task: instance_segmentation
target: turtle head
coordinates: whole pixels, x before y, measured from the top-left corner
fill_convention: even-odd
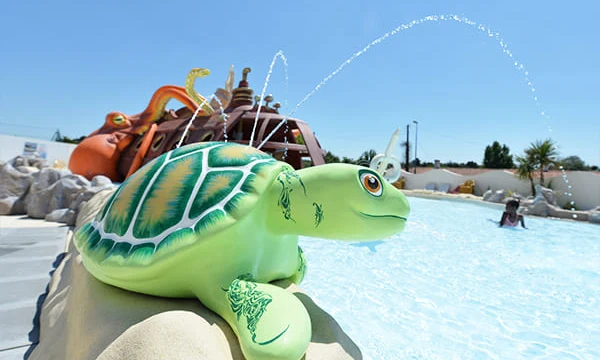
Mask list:
[[[366,167],[337,163],[317,166],[295,171],[283,171],[272,184],[270,200],[274,207],[271,214],[275,228],[281,231],[322,238],[346,240],[373,240],[387,237],[401,232],[405,225],[410,209],[407,199],[401,192],[386,181],[376,172]]]

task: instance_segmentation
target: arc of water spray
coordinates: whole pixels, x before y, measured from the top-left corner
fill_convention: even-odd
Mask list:
[[[213,93],[212,95],[202,101],[202,102],[198,107],[191,118],[188,122],[180,139],[176,146],[176,149],[180,147],[191,126],[191,125],[197,116],[198,112],[202,110],[204,106],[214,99],[217,101],[220,107],[221,112],[225,117],[225,125],[227,120],[227,116],[224,112],[224,110],[221,102],[216,95],[216,94]]]
[[[386,39],[404,30],[406,30],[426,22],[453,21],[474,27],[478,30],[487,33],[488,37],[493,37],[497,40],[503,51],[513,62],[514,67],[518,70],[523,72],[526,81],[531,93],[535,93],[536,90],[532,82],[529,78],[529,73],[525,68],[524,64],[514,60],[514,56],[504,41],[500,33],[492,30],[485,25],[478,23],[467,18],[452,14],[447,15],[432,15],[421,18],[399,26],[379,37],[354,54],[340,65],[338,68],[326,77],[310,92],[299,102],[296,106],[267,136],[257,148],[260,149],[275,133],[283,124],[290,117],[296,112],[303,103],[307,100],[332,78],[339,73],[342,69],[367,51],[372,47],[382,42]],[[533,99],[539,107],[538,96],[534,94]],[[550,118],[545,113],[545,111],[541,111],[540,115],[546,118]],[[548,124],[548,131],[553,131]]]
[[[262,108],[262,100],[264,97],[270,78],[271,74],[272,74],[274,65],[277,58],[281,58],[284,63],[285,69],[285,75],[286,89],[287,87],[288,76],[287,73],[287,59],[284,54],[282,50],[279,50],[273,57],[271,64],[264,83],[259,102],[258,110],[257,110],[253,127],[249,143],[249,146],[252,146],[260,112]],[[287,97],[286,99],[286,106],[287,104]]]
[[[496,39],[505,54],[513,61],[513,65],[517,70],[522,72],[528,87],[538,108],[540,107],[539,97],[536,94],[536,90],[523,63],[515,60],[513,54],[499,32],[495,32],[485,25],[478,23],[467,18],[452,14],[447,15],[432,15],[416,20],[411,21],[407,24],[403,24],[386,33],[382,36],[376,39],[342,63],[338,68],[326,77],[310,92],[301,100],[289,114],[282,119],[279,123],[265,138],[257,147],[259,150],[299,108],[307,100],[332,78],[336,75],[347,65],[373,47],[399,32],[423,23],[433,21],[437,22],[441,20],[446,21],[454,21],[474,27],[478,30],[487,33],[488,36]],[[548,131],[552,133],[552,129],[547,120],[550,118],[542,108],[540,115],[545,119]],[[572,189],[566,174],[564,168],[560,168],[563,174],[563,179],[568,186],[568,190]],[[569,190],[566,194],[570,197],[572,194]],[[570,201],[569,205],[574,205],[574,201]],[[272,70],[273,62],[270,66]],[[572,217],[576,218],[575,213]]]

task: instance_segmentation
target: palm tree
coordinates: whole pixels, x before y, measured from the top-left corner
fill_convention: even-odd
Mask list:
[[[535,169],[535,165],[532,156],[526,152],[525,156],[515,156],[517,163],[517,170],[516,175],[521,179],[528,179],[530,183],[532,194],[534,197],[536,194],[534,181],[532,175]]]
[[[534,143],[532,143],[530,148],[525,151],[532,158],[534,165],[539,166],[540,178],[540,185],[544,187],[544,177],[543,173],[547,166],[551,164],[557,164],[557,160],[555,158],[558,154],[558,152],[555,143],[550,139],[542,141],[538,140]]]

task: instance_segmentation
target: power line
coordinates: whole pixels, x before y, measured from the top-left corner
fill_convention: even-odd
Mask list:
[[[30,125],[18,124],[14,124],[10,123],[0,122],[0,125],[4,125],[17,127],[30,128],[43,129],[48,130],[52,130],[54,131],[58,128],[54,127],[49,127]]]

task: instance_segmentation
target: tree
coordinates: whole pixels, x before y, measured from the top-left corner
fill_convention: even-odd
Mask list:
[[[476,162],[472,161],[468,161],[465,165],[465,167],[470,168],[479,168],[479,166]]]
[[[516,156],[517,166],[517,170],[516,175],[521,179],[525,179],[529,180],[531,188],[532,195],[534,196],[536,195],[535,186],[533,178],[533,173],[535,169],[535,164],[531,154],[526,152],[524,156]]]
[[[74,144],[78,144],[85,139],[86,136],[82,136],[78,138],[72,138],[65,136],[62,135],[59,129],[57,129],[53,135],[51,139],[53,141],[67,143]]]
[[[377,154],[376,150],[372,149],[371,149],[362,153],[360,157],[359,157],[357,161],[358,165],[369,167],[372,160]]]
[[[340,158],[329,151],[327,151],[325,155],[324,159],[326,163],[338,163],[340,162]]]
[[[297,144],[304,145],[305,145],[304,138],[303,140],[303,136],[302,134],[298,134],[298,135],[295,139]]]
[[[540,185],[544,186],[544,172],[548,165],[552,164],[557,165],[558,163],[555,158],[558,154],[558,152],[555,143],[550,139],[542,141],[538,140],[530,145],[532,146],[525,151],[530,157],[531,155],[531,160],[535,166],[539,166],[540,178]]]
[[[327,151],[324,157],[325,162],[328,163],[343,163],[356,164],[355,160],[348,157],[343,157],[341,160],[340,158],[329,151]]]
[[[357,163],[354,159],[347,157],[343,157],[341,161],[342,163],[353,164],[357,164]]]
[[[513,168],[514,164],[510,150],[507,145],[503,144],[502,147],[498,141],[494,141],[491,146],[486,146],[484,154],[483,166],[487,168],[503,169],[504,168]]]
[[[54,141],[59,142],[74,144],[79,144],[84,138],[85,140],[85,136],[82,136],[78,138],[75,138],[73,139],[67,136],[63,136],[59,137],[56,137]]]
[[[589,168],[582,159],[578,156],[569,156],[565,158],[560,162],[565,170],[573,170],[575,171],[580,170],[578,171],[588,170]]]

